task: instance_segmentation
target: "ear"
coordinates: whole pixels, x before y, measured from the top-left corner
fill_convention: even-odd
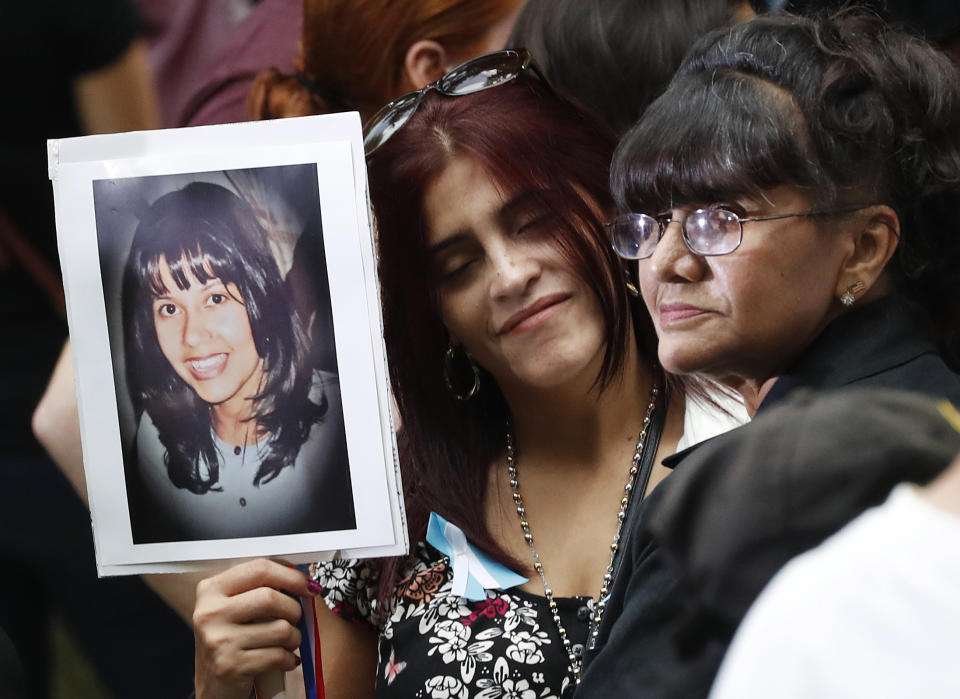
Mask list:
[[[868,296],[874,297],[887,293],[886,280],[883,276],[883,271],[895,252],[899,241],[900,229],[898,216],[890,206],[880,205],[866,208],[855,215],[857,223],[851,241],[850,249],[842,264],[838,275],[835,296],[839,298],[850,289],[858,299]],[[863,285],[857,290],[858,282]]]
[[[409,87],[413,90],[419,89],[439,79],[447,72],[449,59],[447,52],[442,45],[435,41],[429,40],[418,40],[411,45],[406,52],[404,64],[405,76]]]

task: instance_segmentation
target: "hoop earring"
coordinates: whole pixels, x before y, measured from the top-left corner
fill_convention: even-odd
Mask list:
[[[839,299],[842,305],[847,308],[851,307],[855,303],[857,294],[866,289],[866,285],[861,280],[857,280],[856,282],[847,287]]]
[[[446,385],[450,393],[459,401],[465,401],[471,399],[478,393],[480,386],[480,379],[479,370],[471,355],[466,350],[462,350],[463,358],[458,358],[456,354],[457,350],[451,343],[445,353],[443,363],[443,374]],[[472,371],[473,376],[473,380],[472,384],[468,390],[464,392],[458,392],[451,377],[457,373],[456,363],[465,361],[467,362]]]

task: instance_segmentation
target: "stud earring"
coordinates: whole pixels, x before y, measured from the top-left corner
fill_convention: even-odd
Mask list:
[[[457,357],[457,349],[451,343],[445,353],[443,363],[443,374],[446,385],[451,394],[459,401],[466,401],[475,396],[479,390],[480,384],[479,370],[471,355],[464,349],[460,348],[461,357]],[[472,385],[465,391],[461,392],[455,386],[452,376],[463,374],[462,367],[458,372],[457,363],[461,364],[465,361],[472,371],[473,378]]]
[[[860,280],[858,280],[848,287],[839,298],[842,305],[847,308],[851,307],[855,303],[857,294],[866,289],[866,285]]]

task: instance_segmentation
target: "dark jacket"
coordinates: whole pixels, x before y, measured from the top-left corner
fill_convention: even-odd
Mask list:
[[[930,338],[932,334],[925,312],[914,303],[898,295],[894,295],[850,312],[828,325],[816,340],[777,381],[759,407],[758,413],[771,408],[798,387],[827,390],[848,386],[901,389],[949,399],[953,404],[960,404],[960,376],[947,366]]]
[[[960,449],[960,436],[938,414],[933,400],[883,392],[871,395],[859,390],[814,400],[808,390],[897,388],[948,399],[960,406],[960,377],[947,367],[926,335],[922,313],[900,297],[892,297],[850,312],[832,323],[777,382],[762,404],[755,421],[666,460],[676,470],[630,516],[622,547],[623,558],[608,601],[596,648],[588,654],[578,697],[705,697],[738,623],[763,586],[787,560],[821,542],[867,508],[881,502],[898,481],[924,482],[943,469]],[[784,400],[797,389],[807,389],[798,399]]]

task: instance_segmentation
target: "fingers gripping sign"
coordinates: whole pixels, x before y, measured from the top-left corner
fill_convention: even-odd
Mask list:
[[[296,626],[303,610],[295,597],[314,597],[320,589],[300,571],[264,558],[243,563],[200,582],[197,587],[197,599],[193,617],[195,637],[195,685],[197,699],[247,699],[257,677],[291,671],[301,662],[295,653],[301,642],[301,635]],[[269,689],[257,680],[261,690]]]

